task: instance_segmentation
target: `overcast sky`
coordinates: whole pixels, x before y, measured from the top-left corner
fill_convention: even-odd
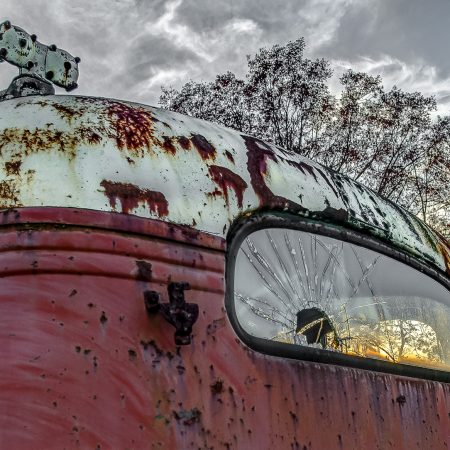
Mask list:
[[[53,43],[81,58],[78,94],[112,97],[156,105],[163,85],[179,87],[188,80],[212,80],[216,74],[230,70],[240,76],[245,75],[246,55],[253,54],[261,47],[285,43],[303,36],[306,40],[308,58],[324,57],[330,61],[335,74],[330,86],[335,93],[339,90],[338,77],[346,67],[382,75],[386,88],[395,85],[407,90],[436,95],[441,115],[450,113],[450,0],[227,0],[54,0],[50,1],[28,0],[1,0],[0,20],[9,20],[27,31],[38,35],[38,40],[46,44]],[[18,70],[4,63],[0,65],[0,89],[5,88]]]

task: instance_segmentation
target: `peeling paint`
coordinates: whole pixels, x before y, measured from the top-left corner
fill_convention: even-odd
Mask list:
[[[329,222],[354,229],[381,240],[444,271],[450,272],[449,244],[408,212],[341,174],[333,172],[314,162],[257,139],[222,127],[165,110],[116,100],[69,96],[48,96],[13,99],[0,103],[0,152],[5,162],[4,171],[0,173],[0,203],[3,207],[26,206],[51,206],[85,208],[106,211],[118,211],[143,217],[158,217],[175,224],[189,224],[197,230],[224,237],[229,226],[236,218],[263,209],[284,211],[311,219]]]
[[[199,134],[194,134],[191,138],[191,142],[193,143],[197,150],[203,160],[214,159],[216,153],[216,149],[208,141],[205,137]]]
[[[5,162],[5,168],[7,175],[19,175],[20,168],[22,163],[19,159],[18,161],[10,162]]]
[[[229,188],[233,189],[236,195],[238,206],[240,208],[242,208],[243,196],[244,192],[247,187],[247,183],[238,175],[229,169],[221,166],[211,165],[209,168],[209,172],[213,181],[221,188],[226,204],[229,205],[229,201],[228,190]]]
[[[149,148],[153,132],[152,127],[152,117],[150,113],[144,109],[132,107],[124,103],[112,102],[108,106],[107,113],[110,118],[110,121],[116,132],[116,141],[119,149],[127,149],[133,151],[140,150],[145,147]]]
[[[137,186],[129,183],[121,183],[104,180],[100,184],[105,190],[105,195],[108,197],[111,207],[115,209],[117,205],[117,200],[119,200],[121,204],[121,212],[127,214],[141,203],[147,203],[148,206],[151,212],[156,213],[159,217],[168,216],[168,205],[167,201],[162,193],[145,189],[141,189]]]

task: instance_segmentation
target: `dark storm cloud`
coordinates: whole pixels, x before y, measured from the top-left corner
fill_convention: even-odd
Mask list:
[[[331,86],[335,91],[339,89],[338,76],[349,67],[381,75],[388,86],[396,84],[405,89],[422,91],[428,94],[436,94],[443,108],[448,107],[450,60],[446,54],[450,33],[446,22],[450,16],[450,3],[445,0],[435,0],[431,3],[420,0],[231,0],[226,1],[197,0],[83,0],[40,2],[33,0],[2,0],[1,19],[9,18],[12,22],[38,35],[43,43],[54,43],[82,58],[79,94],[108,96],[155,104],[160,94],[160,85],[171,85],[179,87],[188,80],[212,80],[216,74],[230,70],[243,77],[246,69],[246,55],[253,54],[261,47],[305,37],[308,57],[325,57],[331,61],[336,74]],[[6,86],[16,70],[3,63],[0,67],[0,86]]]
[[[341,19],[333,40],[329,42],[323,47],[322,52],[331,58],[355,58],[355,56],[367,56],[375,58],[382,54],[386,54],[406,62],[414,63],[418,60],[437,68],[440,75],[447,77],[450,71],[450,62],[448,46],[450,39],[450,30],[448,23],[450,16],[450,2],[446,0],[435,0],[428,2],[417,0],[397,0],[395,1],[375,1],[353,5]]]
[[[286,36],[298,35],[300,30],[291,28],[293,24],[295,27],[295,19],[308,2],[306,0],[296,1],[277,0],[261,2],[257,0],[239,1],[233,0],[226,2],[214,2],[206,0],[185,0],[177,10],[176,16],[179,22],[187,25],[197,30],[202,30],[208,32],[221,28],[223,24],[236,18],[252,20],[264,31],[264,40],[275,40],[281,43]]]
[[[123,71],[129,74],[130,79],[134,82],[139,82],[145,80],[148,75],[156,70],[167,70],[175,68],[179,69],[183,67],[189,62],[194,63],[198,63],[200,58],[193,50],[179,48],[166,38],[161,36],[144,36],[135,42],[131,52],[127,53],[124,60]]]

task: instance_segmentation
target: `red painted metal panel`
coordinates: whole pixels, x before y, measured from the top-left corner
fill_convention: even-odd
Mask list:
[[[178,448],[301,449],[444,449],[449,447],[450,386],[440,383],[266,356],[253,352],[236,338],[224,310],[224,252],[215,245],[207,249],[208,236],[186,239],[177,228],[170,239],[162,224],[146,226],[158,230],[155,235],[121,234],[116,231],[81,226],[62,228],[58,211],[53,226],[47,210],[46,224],[6,225],[0,235],[0,271],[2,278],[0,299],[0,448],[17,449],[37,448],[166,449]],[[143,291],[151,289],[161,292],[163,303],[168,301],[166,288],[169,281],[188,281],[194,289],[186,292],[187,301],[199,304],[200,316],[194,326],[192,345],[175,347],[174,330],[159,314],[149,317],[144,308]],[[103,213],[88,213],[95,224],[105,221]]]
[[[225,250],[225,240],[208,233],[202,233],[188,226],[182,226],[156,220],[151,220],[133,215],[105,212],[87,209],[48,207],[8,208],[0,211],[0,225],[29,224],[43,224],[48,223],[62,225],[87,226],[91,228],[114,230],[124,233],[135,233],[175,240],[179,242],[191,243],[197,246]]]

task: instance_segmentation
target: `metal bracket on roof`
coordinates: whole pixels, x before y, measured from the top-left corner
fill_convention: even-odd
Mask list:
[[[55,44],[48,46],[37,41],[36,35],[30,35],[24,30],[6,21],[0,24],[0,62],[6,61],[19,68],[19,76],[15,77],[8,88],[0,93],[0,100],[31,95],[50,95],[55,93],[53,85],[63,88],[68,92],[78,87],[77,82],[79,74],[78,65],[80,58],[74,57],[64,50],[57,48]]]

